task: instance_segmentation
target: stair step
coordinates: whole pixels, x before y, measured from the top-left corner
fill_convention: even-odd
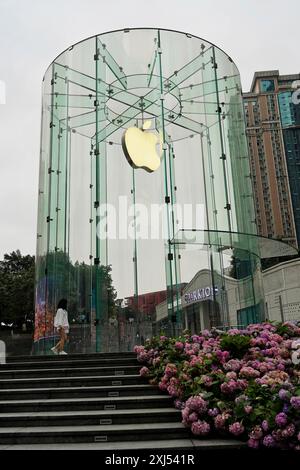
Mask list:
[[[211,452],[221,451],[228,450],[228,451],[247,450],[247,443],[231,439],[213,438],[199,439],[194,437],[190,438],[164,440],[131,441],[113,442],[91,443],[80,443],[48,444],[0,445],[0,450],[93,450],[116,451],[138,451],[147,450],[152,454],[154,449],[169,449],[169,454],[173,451],[177,455],[181,451],[187,450],[190,451],[195,450],[199,451],[203,450]],[[257,462],[257,456],[255,451],[254,456]],[[232,458],[232,454],[228,456]],[[249,459],[249,454],[246,458]]]
[[[181,412],[173,407],[173,399],[159,390],[157,386],[150,385],[147,379],[138,375],[141,365],[137,360],[135,353],[112,353],[108,354],[76,354],[64,356],[24,356],[9,358],[7,364],[0,365],[0,448],[14,446],[28,448],[32,446],[86,445],[95,446],[112,445],[119,449],[124,442],[124,448],[132,448],[133,444],[145,442],[146,448],[148,442],[178,442],[182,441],[191,442],[189,430],[181,424]]]
[[[97,375],[101,376],[112,375],[131,375],[135,374],[139,375],[140,365],[125,365],[121,366],[117,365],[118,366],[89,367],[79,367],[75,368],[69,367],[37,369],[32,370],[27,368],[18,370],[0,370],[0,383],[2,379],[33,378],[56,377],[70,377],[74,376],[79,377],[93,376]]]
[[[25,379],[27,378],[15,379],[0,379],[0,391],[3,389],[18,389],[31,388],[60,387],[91,386],[103,386],[124,385],[128,385],[142,383],[148,383],[148,380],[137,375],[128,375],[96,376],[74,377],[54,377],[50,378],[46,377]]]
[[[36,369],[42,369],[51,367],[60,368],[66,368],[89,367],[93,366],[98,367],[105,366],[118,367],[122,365],[128,365],[142,366],[138,362],[135,356],[126,357],[108,358],[75,359],[71,359],[70,356],[54,356],[50,359],[47,355],[44,360],[39,359],[38,361],[23,361],[9,362],[5,364],[0,364],[0,371],[9,370],[21,370],[30,368],[31,370]]]
[[[48,399],[9,400],[4,401],[0,401],[0,417],[2,412],[4,413],[17,412],[29,412],[52,411],[65,412],[66,408],[68,411],[89,410],[104,410],[105,408],[122,410],[125,409],[156,408],[161,407],[172,406],[173,401],[170,396],[157,394],[155,395],[130,396],[110,398],[105,397],[101,398],[97,397],[74,398]]]
[[[131,424],[135,423],[174,422],[172,421],[180,422],[181,418],[181,412],[171,407],[169,408],[153,408],[132,410],[95,410],[85,411],[37,412],[31,413],[27,412],[13,413],[4,413],[0,414],[0,427],[25,427],[29,426],[33,427],[40,426],[81,426],[86,425],[90,426],[97,425]]]
[[[31,398],[51,398],[91,397],[95,396],[100,397],[106,397],[125,396],[147,394],[159,394],[161,393],[157,387],[147,384],[143,385],[138,384],[138,385],[98,386],[66,387],[44,388],[6,389],[0,389],[0,400],[23,399],[26,397]]]
[[[180,439],[189,437],[189,432],[181,423],[168,422],[164,423],[119,424],[115,425],[83,426],[64,426],[26,427],[21,429],[16,427],[0,429],[0,438],[1,444],[23,444],[44,443],[93,442],[112,442],[159,439]]]
[[[87,360],[97,358],[102,359],[100,358],[109,359],[117,359],[121,357],[119,356],[131,358],[136,358],[136,352],[116,352],[114,353],[90,353],[86,354],[82,353],[77,353],[68,354],[68,358],[72,360],[81,360],[79,359]],[[7,363],[20,362],[33,362],[37,361],[38,362],[42,360],[64,360],[66,356],[62,356],[56,355],[49,349],[48,354],[44,355],[34,355],[26,356],[22,355],[18,356],[7,356]]]

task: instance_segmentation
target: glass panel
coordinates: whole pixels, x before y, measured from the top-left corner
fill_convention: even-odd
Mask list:
[[[248,234],[235,232],[231,232],[207,230],[179,230],[171,243],[179,244],[191,250],[193,245],[201,246],[208,245],[213,245],[217,246],[220,241],[223,250],[234,248],[248,251],[261,258],[266,258],[292,256],[297,255],[297,249],[292,246],[280,241],[252,234]]]
[[[43,114],[40,165],[37,263],[35,350],[48,353],[56,338],[53,321],[57,303],[63,296],[69,300],[68,310],[71,326],[69,351],[127,351],[162,330],[174,334],[187,327],[193,330],[213,326],[225,328],[230,324],[264,318],[259,258],[295,254],[289,245],[256,236],[256,231],[248,152],[246,144],[239,72],[231,59],[216,46],[190,35],[167,30],[135,29],[103,34],[78,43],[57,57],[45,75],[43,90]],[[126,139],[128,127],[135,138],[129,152]],[[275,84],[263,84],[267,92]],[[287,98],[282,95],[282,108]]]

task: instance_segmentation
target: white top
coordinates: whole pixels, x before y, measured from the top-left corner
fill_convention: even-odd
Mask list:
[[[68,316],[67,311],[61,308],[60,307],[57,311],[57,312],[54,319],[54,325],[56,328],[61,327],[68,329],[69,327]]]

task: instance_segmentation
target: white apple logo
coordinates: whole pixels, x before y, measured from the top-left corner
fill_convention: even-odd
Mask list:
[[[147,120],[143,125],[142,129],[135,127],[128,128],[124,133],[122,137],[122,145],[123,151],[130,165],[135,169],[142,168],[149,172],[153,172],[159,168],[161,162],[160,157],[162,153],[162,144],[161,139],[158,134],[151,132],[145,132],[151,125],[151,120]]]

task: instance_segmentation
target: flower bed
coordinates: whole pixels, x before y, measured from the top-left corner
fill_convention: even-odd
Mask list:
[[[249,326],[244,330],[231,329],[226,333],[205,330],[198,335],[184,334],[179,338],[156,337],[146,341],[146,345],[134,347],[139,361],[144,364],[139,373],[149,378],[151,384],[156,384],[174,398],[176,407],[182,410],[183,423],[197,436],[206,436],[217,433],[249,441],[248,445],[253,448],[270,447],[300,450],[300,366],[292,362],[292,344],[296,337],[300,337],[300,325],[289,323],[280,324],[264,323]]]

